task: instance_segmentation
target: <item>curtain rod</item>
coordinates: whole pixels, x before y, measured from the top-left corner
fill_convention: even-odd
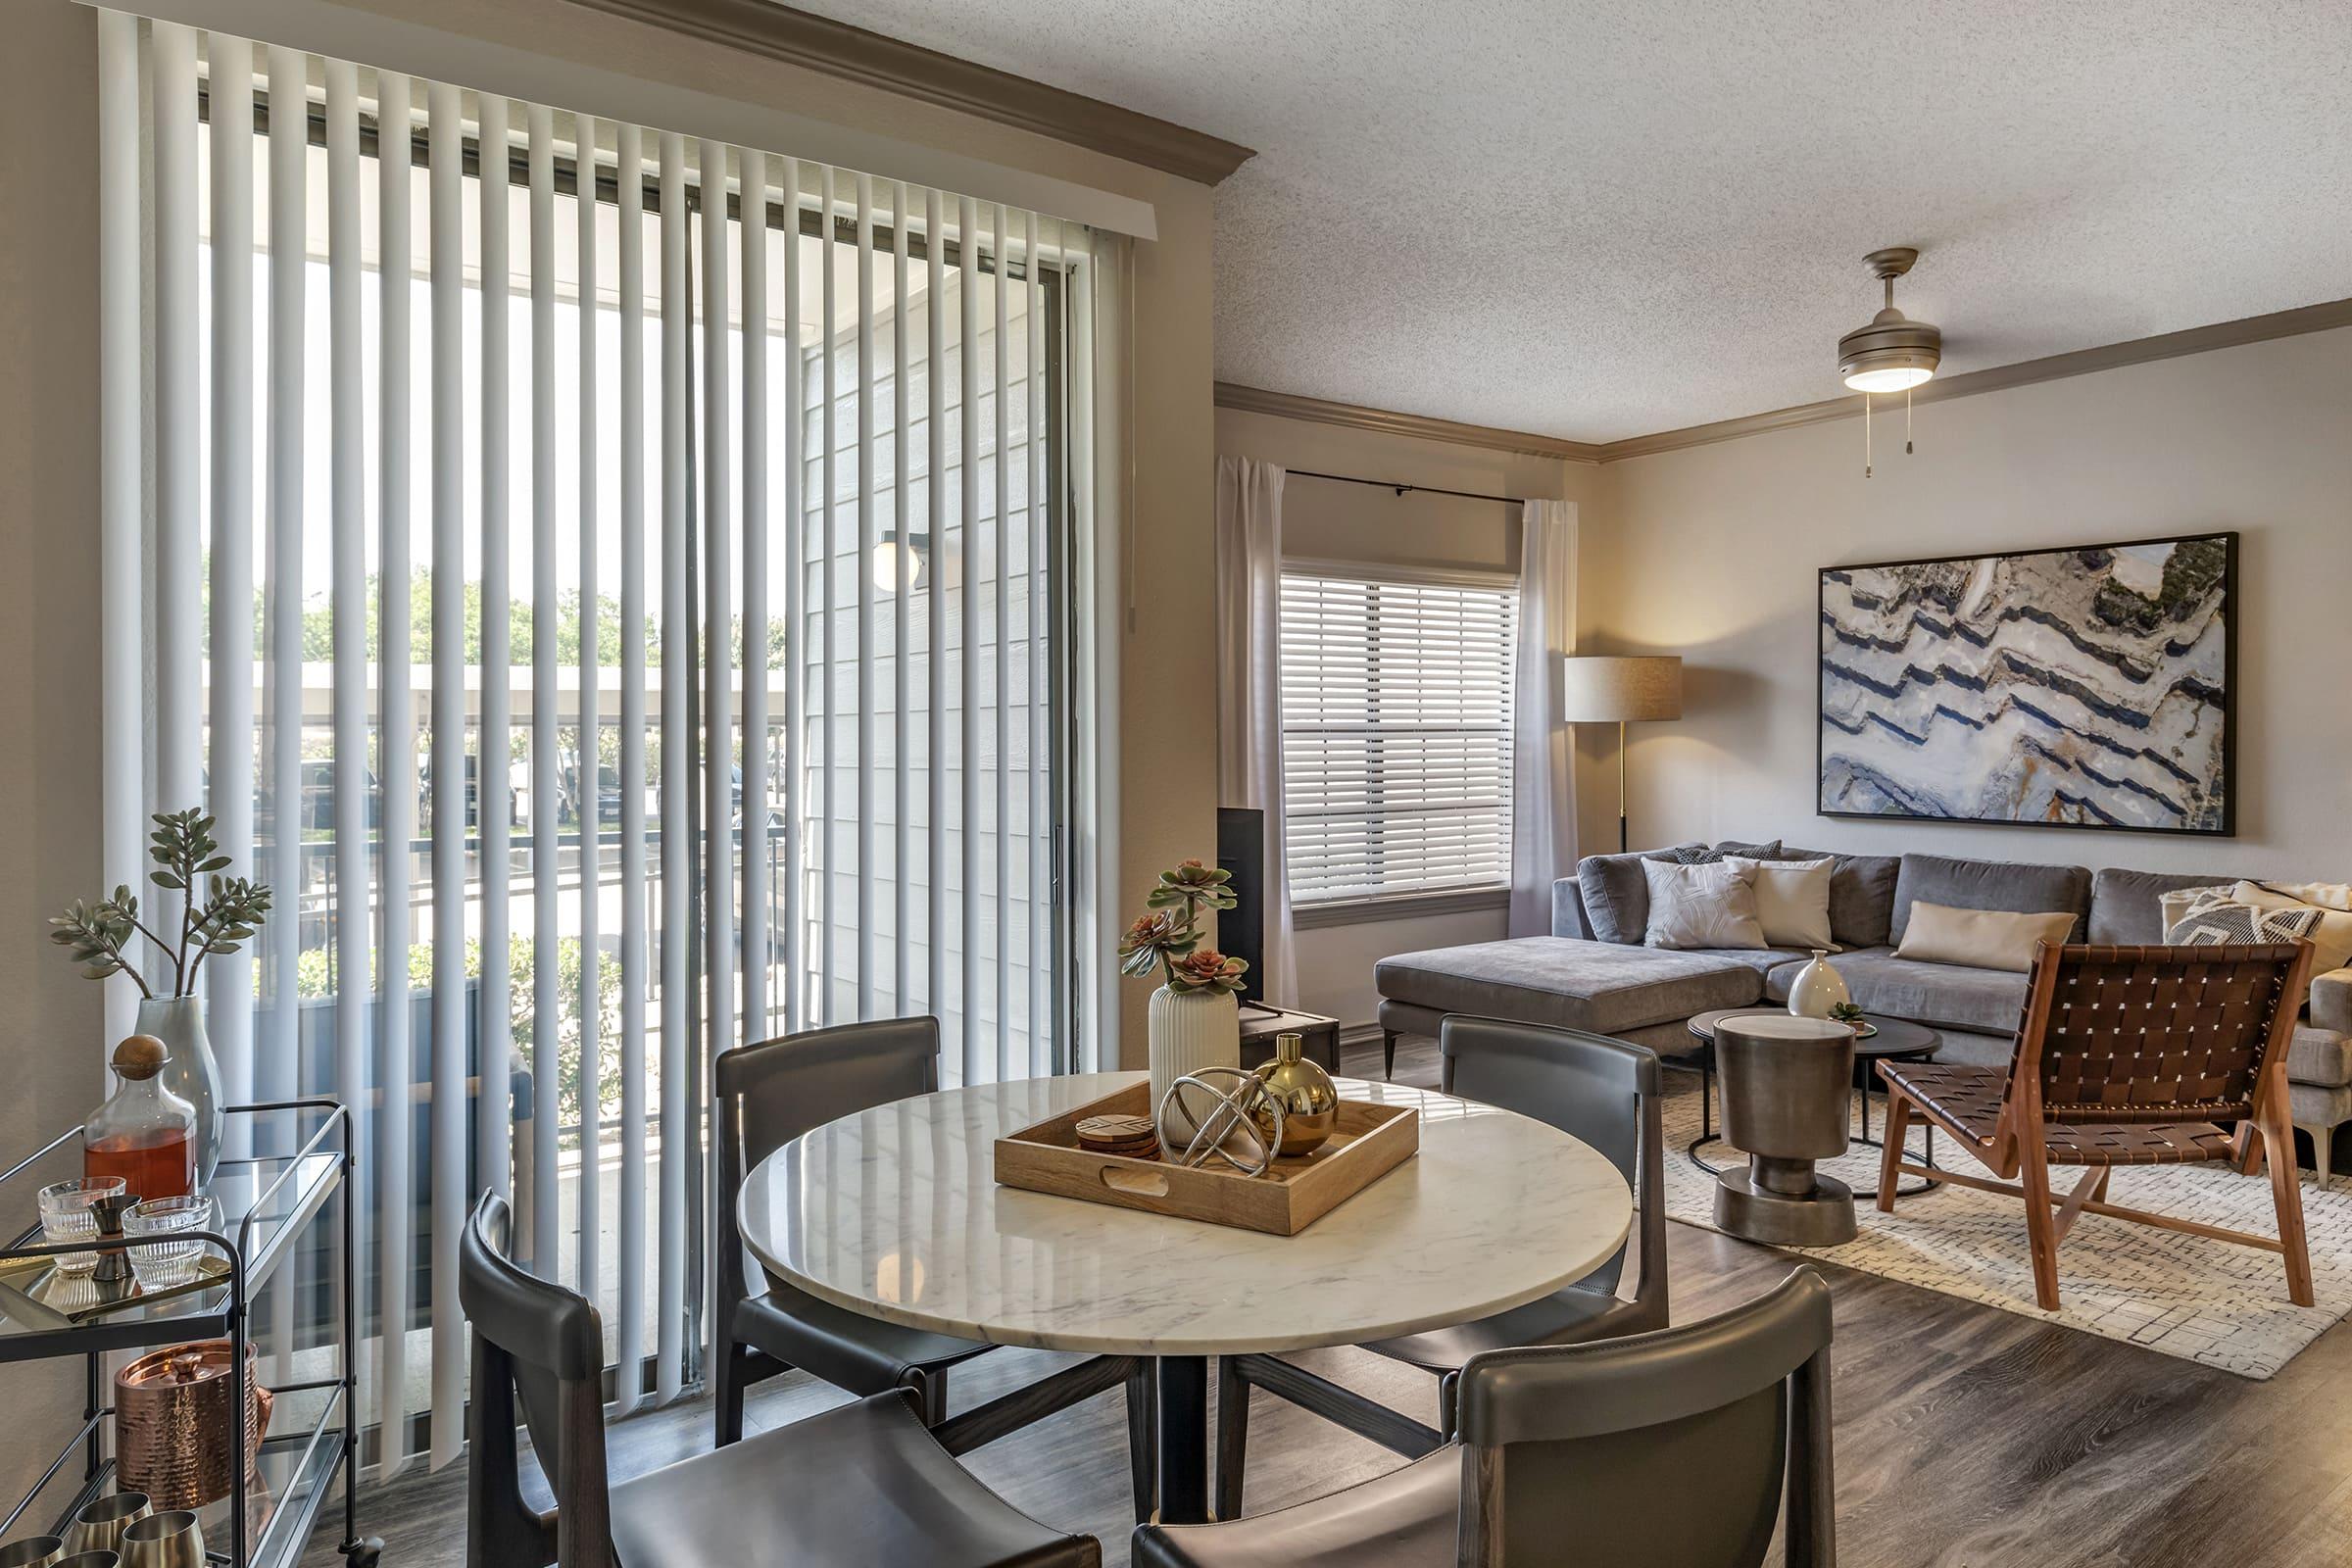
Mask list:
[[[1400,497],[1409,493],[1425,493],[1507,505],[1523,505],[1523,499],[1381,480],[1293,468],[1286,470],[1289,475],[1389,489]]]

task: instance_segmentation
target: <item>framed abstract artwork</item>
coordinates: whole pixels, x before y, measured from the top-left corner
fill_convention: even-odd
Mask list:
[[[2166,539],[1822,568],[1819,574],[1818,809],[1824,815],[2139,830],[2219,836],[2233,835],[2238,534],[2224,532]]]

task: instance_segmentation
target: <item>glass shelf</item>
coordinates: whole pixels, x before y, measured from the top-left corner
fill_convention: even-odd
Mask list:
[[[304,1551],[342,1454],[343,1437],[339,1407],[321,1413],[321,1426],[331,1415],[333,1426],[321,1432],[310,1428],[266,1440],[257,1457],[253,1484],[247,1493],[249,1568],[271,1568],[296,1561]],[[225,1497],[199,1509],[199,1523],[206,1536],[209,1556],[216,1562],[226,1560],[231,1532],[229,1503]]]
[[[334,1474],[345,1453],[339,1407],[322,1413],[317,1426],[266,1439],[257,1455],[247,1494],[247,1568],[279,1568],[298,1561],[307,1547],[321,1507],[331,1492]],[[232,1509],[224,1495],[196,1509],[210,1564],[234,1562],[229,1549],[232,1534]],[[119,1490],[114,1460],[107,1459],[51,1525],[52,1533],[64,1534],[68,1518],[89,1499]]]
[[[0,1364],[52,1355],[133,1348],[225,1334],[230,1292],[225,1278],[211,1288],[115,1311],[76,1322],[15,1290],[0,1290]],[[221,1162],[209,1189],[220,1208],[212,1232],[234,1240],[251,1217],[245,1278],[248,1300],[273,1272],[342,1178],[342,1155],[330,1152]],[[38,1223],[15,1238],[14,1248],[40,1243]],[[222,1258],[224,1250],[215,1245],[207,1255]],[[282,1173],[286,1179],[270,1192]]]

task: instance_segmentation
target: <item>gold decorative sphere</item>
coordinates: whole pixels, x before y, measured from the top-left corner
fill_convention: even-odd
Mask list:
[[[1334,1081],[1319,1064],[1304,1057],[1302,1035],[1285,1032],[1276,1037],[1274,1059],[1255,1069],[1270,1098],[1282,1107],[1278,1155],[1285,1158],[1306,1155],[1323,1145],[1336,1131],[1339,1098]],[[1272,1138],[1275,1132],[1271,1117],[1260,1117],[1261,1128]]]

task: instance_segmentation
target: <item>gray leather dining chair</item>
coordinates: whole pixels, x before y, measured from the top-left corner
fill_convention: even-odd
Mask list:
[[[1013,1508],[956,1462],[922,1425],[907,1390],[882,1393],[614,1485],[607,1477],[602,1377],[604,1346],[600,1317],[586,1298],[517,1267],[508,1256],[511,1212],[494,1193],[478,1201],[461,1237],[459,1297],[471,1328],[466,1564],[472,1568],[729,1568],[771,1561],[819,1568],[888,1562],[950,1568],[1100,1568],[1100,1543],[1055,1532]],[[517,1402],[557,1506],[542,1514],[523,1497]]]
[[[1445,1091],[1542,1120],[1603,1153],[1634,1188],[1638,1216],[1639,1279],[1630,1296],[1620,1295],[1626,1248],[1577,1283],[1533,1302],[1470,1323],[1376,1342],[1362,1347],[1440,1377],[1440,1429],[1431,1429],[1392,1408],[1271,1354],[1228,1356],[1219,1363],[1216,1516],[1230,1519],[1241,1511],[1250,1388],[1261,1388],[1411,1458],[1430,1452],[1451,1435],[1455,1373],[1478,1353],[1513,1347],[1576,1344],[1663,1328],[1669,1319],[1659,1063],[1648,1049],[1585,1032],[1454,1014],[1442,1020],[1440,1038]]]
[[[1124,1384],[1136,1517],[1150,1515],[1155,1467],[1154,1369],[1147,1357],[1096,1356],[953,1417],[948,1414],[949,1370],[992,1348],[984,1343],[895,1325],[833,1305],[762,1272],[754,1291],[738,1217],[738,1192],[748,1170],[788,1142],[834,1119],[939,1089],[940,1029],[937,1019],[926,1016],[838,1025],[731,1049],[715,1058],[714,1081],[718,1099],[719,1316],[723,1340],[714,1356],[715,1443],[722,1447],[741,1439],[747,1387],[794,1367],[860,1396],[902,1388],[912,1395],[923,1421],[953,1455],[961,1453]]]
[[[1673,1565],[1677,1568],[1760,1568],[1778,1523],[1788,1568],[1836,1568],[1831,1380],[1832,1308],[1828,1288],[1813,1269],[1800,1267],[1766,1297],[1700,1323],[1590,1344],[1495,1350],[1474,1356],[1460,1374],[1459,1440],[1400,1469],[1305,1503],[1227,1524],[1137,1528],[1132,1559],[1137,1568],[1480,1568],[1567,1562]]]

